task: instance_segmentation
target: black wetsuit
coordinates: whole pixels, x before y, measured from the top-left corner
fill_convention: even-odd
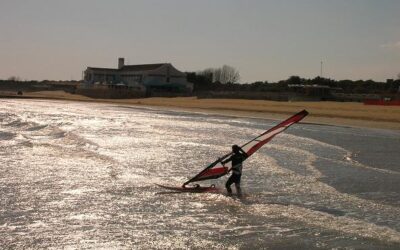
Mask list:
[[[242,165],[243,161],[247,158],[247,155],[243,152],[238,152],[240,153],[235,153],[229,158],[222,163],[225,163],[231,161],[232,161],[232,174],[227,181],[225,185],[229,193],[233,192],[232,191],[230,187],[234,182],[238,192],[240,192],[240,184],[242,172]]]

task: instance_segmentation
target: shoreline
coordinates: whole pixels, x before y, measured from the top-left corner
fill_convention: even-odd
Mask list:
[[[152,108],[156,107],[162,110],[193,112],[208,114],[229,116],[236,117],[281,120],[286,118],[291,115],[304,109],[308,110],[310,114],[303,120],[303,123],[324,125],[369,128],[400,130],[400,107],[365,105],[361,103],[321,102],[281,102],[262,100],[226,99],[197,99],[196,97],[152,98],[130,99],[95,99],[83,96],[66,93],[62,91],[45,91],[28,93],[21,96],[14,95],[0,96],[0,98],[56,100],[103,103],[132,106],[133,107],[147,107]]]

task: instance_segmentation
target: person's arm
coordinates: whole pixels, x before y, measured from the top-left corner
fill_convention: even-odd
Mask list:
[[[221,161],[222,166],[223,165],[232,160],[230,159],[233,157],[229,157],[229,158],[223,161]]]
[[[239,148],[239,152],[240,150],[241,152],[243,155],[243,156],[247,158],[248,156],[246,152],[241,148]]]

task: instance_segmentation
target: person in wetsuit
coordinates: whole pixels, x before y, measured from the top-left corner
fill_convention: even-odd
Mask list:
[[[228,162],[232,160],[232,169],[231,167],[232,174],[227,181],[225,186],[227,190],[228,194],[232,194],[232,190],[230,186],[234,183],[235,183],[236,190],[238,195],[241,195],[241,191],[240,184],[242,172],[242,164],[244,160],[248,157],[246,153],[237,145],[233,145],[232,148],[233,155],[227,159],[221,162],[223,165]]]

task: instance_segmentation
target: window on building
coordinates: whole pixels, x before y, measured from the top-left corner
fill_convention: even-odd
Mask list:
[[[129,83],[130,82],[137,82],[141,83],[142,81],[142,75],[136,75],[130,74],[128,75],[123,75],[121,76],[122,80]]]

